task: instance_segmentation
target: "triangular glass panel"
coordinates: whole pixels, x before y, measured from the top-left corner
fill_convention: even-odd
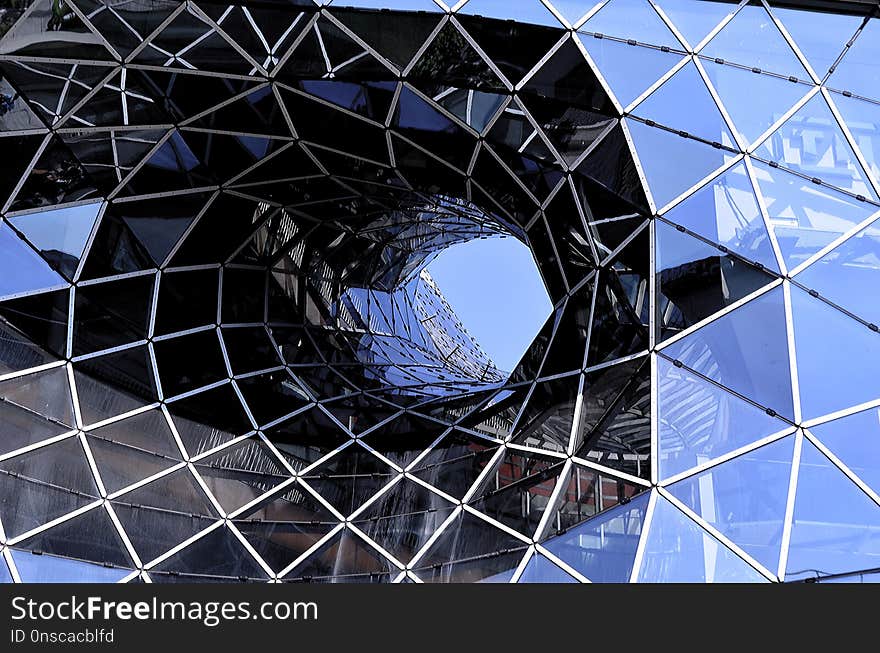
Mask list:
[[[6,454],[59,435],[72,429],[69,426],[57,423],[33,412],[6,401],[0,398],[0,423],[2,423],[2,439],[0,439],[0,454]]]
[[[645,493],[628,502],[610,509],[597,516],[543,542],[545,548],[593,582],[625,583],[629,580],[645,518],[649,494]]]
[[[633,39],[641,43],[682,49],[682,45],[662,20],[648,0],[611,0],[579,28],[580,32],[594,33],[626,39]]]
[[[10,223],[30,242],[53,267],[68,278],[73,278],[102,204],[95,203],[51,210],[9,218]]]
[[[132,568],[133,564],[115,527],[104,506],[98,507],[59,524],[17,543],[16,547],[48,554],[120,567]]]
[[[114,583],[119,581],[130,574],[132,570],[106,567],[101,565],[49,555],[36,555],[32,553],[10,549],[14,561],[22,582],[29,583]]]
[[[532,25],[550,26],[559,28],[563,26],[546,6],[539,1],[533,2],[523,2],[512,5],[504,0],[469,0],[457,10],[457,14],[472,15],[484,17],[515,21]],[[573,3],[564,0],[560,2],[551,2],[554,6],[569,22],[573,22],[584,15],[588,7],[584,1]],[[449,6],[454,6],[456,2],[449,2]]]
[[[782,288],[776,288],[750,301],[737,309],[711,322],[662,350],[664,354],[706,377],[791,420],[793,416],[791,381],[785,313]]]
[[[553,380],[537,383],[517,421],[512,440],[515,443],[562,453],[566,453],[570,442],[580,383],[580,375],[574,374]]]
[[[658,218],[655,222],[655,264],[658,295],[657,302],[657,321],[663,337],[679,332],[720,311],[776,279],[763,270],[695,237]]]
[[[265,430],[265,434],[282,453],[295,469],[299,469],[320,459],[350,439],[351,435],[318,406],[300,412],[277,425]]]
[[[628,127],[645,176],[658,210],[721,167],[736,155],[732,152],[709,145],[692,138],[688,138],[632,119],[627,119],[626,123]],[[669,160],[676,160],[677,166],[669,166]]]
[[[282,580],[286,582],[331,583],[362,582],[390,582],[400,572],[399,568],[360,537],[348,529],[343,529],[322,545],[305,560],[284,576]]]
[[[642,583],[658,583],[662,582],[689,583],[699,582],[736,583],[768,582],[763,576],[715,538],[701,528],[662,496],[658,496],[649,529],[645,536],[644,555],[637,579]]]
[[[669,486],[669,491],[685,505],[771,572],[775,572],[778,566],[783,534],[795,438],[791,436],[752,451]]]
[[[776,18],[782,22],[786,30],[796,43],[801,53],[805,57],[820,80],[823,80],[852,37],[860,26],[863,18],[858,15],[843,13],[811,11],[807,8],[773,6],[771,11]]]
[[[454,504],[414,482],[402,479],[357,517],[354,523],[365,534],[400,561],[406,564],[424,546],[433,534],[445,521],[455,508]]]
[[[788,428],[787,423],[683,368],[676,367],[666,358],[659,356],[657,360],[658,393],[658,464],[661,478],[667,478]]]
[[[9,154],[0,161],[0,195],[5,203],[25,172],[29,172],[32,159],[46,137],[42,134],[22,136],[5,136],[0,133],[0,146]]]
[[[766,227],[745,164],[740,163],[716,178],[665,214],[666,219],[691,231],[714,243],[722,245],[750,261],[754,261],[775,272],[779,270]]]
[[[338,9],[334,7],[333,15],[341,21],[382,55],[401,69],[406,67],[440,21],[441,15],[424,13],[400,13],[394,17],[396,27],[392,39],[388,33],[387,17],[377,12],[349,11],[342,7],[359,4],[350,0],[346,0]],[[422,10],[439,10],[438,6],[431,1],[414,0]],[[382,2],[375,5],[385,7]]]
[[[856,475],[872,489],[876,492],[880,491],[880,409],[873,408],[809,428],[810,432]]]
[[[880,152],[876,146],[876,135],[880,130],[880,103],[870,102],[836,93],[832,93],[832,102],[837,107],[865,161],[867,165],[868,173],[872,175],[875,183],[880,182]]]
[[[267,575],[237,537],[224,526],[215,529],[149,570],[150,576],[155,582],[192,582],[196,580],[203,582],[261,580],[267,579]]]
[[[16,335],[12,337],[4,336],[7,340],[7,348],[0,353],[3,366],[15,371],[36,367],[42,363],[56,360],[66,355],[67,343],[67,329],[70,292],[66,289],[57,291],[25,296],[15,299],[0,302],[0,316],[3,326],[3,331],[8,334],[14,328]],[[21,350],[23,346],[27,353]]]
[[[600,513],[612,509],[616,506],[628,503],[645,488],[600,472],[575,462],[567,474],[558,481],[562,484],[555,506],[550,508],[555,512],[548,523],[547,535],[560,534],[567,531]]]
[[[594,284],[589,281],[567,299],[561,318],[555,332],[553,341],[548,350],[541,368],[540,377],[547,377],[582,369],[586,356],[586,346],[590,323]]]
[[[709,78],[728,114],[734,127],[746,146],[753,143],[779,120],[800,100],[814,87],[806,83],[799,83],[766,74],[756,74],[749,70],[726,64],[720,64],[712,60],[704,60],[702,64]],[[750,88],[749,98],[743,97],[742,88]]]
[[[232,440],[253,430],[253,426],[249,420],[237,395],[230,384],[223,385],[173,402],[168,405],[179,435],[190,456],[194,456]]]
[[[874,205],[860,201],[826,186],[819,186],[808,180],[780,169],[775,169],[754,160],[755,177],[766,205],[770,222],[776,236],[783,257],[789,270],[794,268],[835,240],[870,217],[877,210]]]
[[[425,582],[461,583],[466,582],[508,582],[511,575],[522,559],[528,545],[516,538],[466,511],[462,511],[454,521],[447,526],[425,555],[419,558],[413,573]]]
[[[72,437],[0,462],[0,515],[6,536],[12,538],[82,507],[97,499],[99,493],[79,439]]]
[[[0,248],[3,252],[2,262],[0,262],[0,296],[4,296],[37,291],[51,287],[65,284],[65,280],[51,268],[47,262],[16,235],[14,231],[5,224],[0,224]]]
[[[216,511],[188,469],[183,468],[123,495],[112,501],[113,508],[142,562],[147,563],[209,526],[217,520]]]
[[[578,581],[543,555],[536,553],[527,564],[518,581],[520,583],[542,583],[540,584],[574,583]]]
[[[388,422],[383,423],[364,433],[362,437],[366,444],[381,452],[384,456],[404,468],[408,465],[446,431],[451,427],[447,424],[438,422],[413,413],[404,413]]]
[[[455,429],[450,433],[409,471],[413,475],[428,483],[439,490],[456,498],[463,498],[495,455],[499,444]]]
[[[92,424],[141,407],[159,399],[152,364],[147,346],[143,345],[74,363],[74,375],[83,423]]]
[[[622,107],[626,107],[671,69],[683,58],[683,54],[674,51],[666,52],[610,39],[599,39],[586,34],[578,34],[578,38]]]
[[[84,167],[59,136],[55,135],[51,139],[22,185],[9,208],[10,212],[94,198],[98,192]],[[47,176],[45,170],[65,170],[64,174]]]
[[[880,269],[880,224],[875,223],[854,235],[796,276],[797,282],[808,288],[819,292],[822,296],[870,323],[880,324],[880,307],[865,293],[865,289],[875,287]]]
[[[396,472],[384,462],[360,445],[354,443],[302,477],[307,484],[343,514],[350,515],[396,476]]]
[[[278,572],[285,568],[330,532],[340,522],[330,511],[299,484],[286,486],[282,493],[261,501],[255,506],[240,514],[233,523],[268,565]]]
[[[61,425],[72,426],[74,422],[74,414],[66,367],[56,367],[48,370],[19,377],[0,383],[0,398],[3,402],[23,409],[35,416],[39,416]]]
[[[271,490],[289,477],[289,473],[265,443],[257,438],[252,438],[237,443],[193,464],[210,491],[224,509],[230,513]]]
[[[827,80],[828,86],[837,90],[846,91],[875,100],[880,100],[880,92],[877,87],[880,79],[876,64],[880,51],[880,20],[873,18],[868,21],[851,48],[849,48],[839,65]]]
[[[591,212],[595,218],[613,217],[604,212],[611,210],[614,217],[634,215],[634,212],[649,212],[644,186],[634,159],[630,156],[621,157],[621,153],[630,151],[630,145],[621,125],[617,124],[593,148],[576,169],[577,175],[573,175],[572,179],[589,222]],[[613,249],[621,244],[622,240],[614,245]],[[603,253],[610,253],[611,249],[606,249]],[[581,174],[586,178],[581,182]],[[633,224],[641,224],[641,219]],[[627,234],[632,233],[634,227]]]
[[[805,439],[800,460],[788,558],[785,573],[785,580],[802,580],[808,578],[820,578],[826,575],[880,568],[880,507],[834,465],[809,441]]]
[[[832,185],[859,195],[877,199],[865,172],[845,138],[834,116],[831,112],[822,94],[818,93],[787,121],[771,136],[758,147],[756,154],[767,158],[771,161],[813,178],[818,178]]]
[[[787,76],[793,75],[802,79],[807,78],[807,73],[769,14],[760,2],[753,2],[741,8],[717,35],[713,37],[700,53],[706,57],[722,59],[752,68],[769,71]]]
[[[675,26],[678,31],[689,43],[692,48],[696,48],[710,32],[735,10],[735,6],[724,3],[706,2],[694,3],[689,0],[653,0],[653,4],[657,6]]]
[[[560,476],[564,463],[562,459],[510,449],[498,463],[493,473],[486,479],[470,501],[470,505],[499,522],[527,536],[533,536],[545,510],[549,508],[549,498]]]
[[[254,416],[259,424],[265,424],[298,410],[308,404],[310,400],[303,390],[299,387],[287,372],[279,371],[239,380],[237,384]]]
[[[880,361],[878,346],[879,335],[854,319],[817,298],[812,297],[798,287],[792,286],[791,293],[793,326],[796,351],[800,395],[804,421],[876,399],[880,394],[880,383],[875,372]]]

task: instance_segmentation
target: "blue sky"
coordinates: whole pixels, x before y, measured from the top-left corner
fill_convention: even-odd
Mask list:
[[[529,249],[514,237],[494,237],[455,245],[442,252],[426,268],[468,331],[483,348],[500,369],[511,372],[548,317],[552,307]]]

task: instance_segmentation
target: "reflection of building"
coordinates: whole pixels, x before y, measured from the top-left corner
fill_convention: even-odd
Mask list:
[[[762,581],[844,576],[867,579],[880,564],[879,313],[871,292],[878,268],[880,74],[876,65],[880,19],[857,1],[826,14],[805,1],[736,4],[709,0],[611,0],[589,11],[533,0],[507,4],[504,16],[477,0],[448,13],[426,0],[423,12],[244,4],[33,0],[0,41],[0,90],[13,104],[1,117],[0,268],[0,578],[121,580],[446,581]],[[453,243],[503,234],[530,246],[555,310],[514,371],[500,372],[467,333],[424,270],[425,262]]]

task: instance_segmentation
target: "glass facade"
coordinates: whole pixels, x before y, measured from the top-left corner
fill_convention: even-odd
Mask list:
[[[98,582],[752,582],[877,579],[880,560],[880,218],[880,14],[876,2],[660,0],[362,1],[6,0],[0,14],[0,582],[93,581]],[[518,239],[530,249],[554,310],[512,372],[497,368],[424,269],[444,248],[496,235]]]

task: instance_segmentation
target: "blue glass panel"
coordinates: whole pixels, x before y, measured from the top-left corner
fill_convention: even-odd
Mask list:
[[[607,582],[620,583],[629,581],[647,506],[648,492],[625,504],[618,505],[575,527],[563,534],[550,539],[543,543],[549,551],[593,582]]]
[[[562,27],[559,21],[540,0],[520,0],[514,3],[507,0],[471,0],[457,10],[458,13],[511,20],[526,23],[558,27]],[[452,7],[456,2],[452,0],[448,4]],[[587,3],[581,2],[582,6]],[[584,9],[584,13],[588,10]]]
[[[682,55],[672,52],[665,52],[619,42],[608,39],[597,39],[592,36],[582,34],[578,37],[620,104],[625,108],[678,63],[682,59]]]
[[[685,505],[773,573],[778,565],[784,525],[795,437],[790,436],[723,463],[704,472],[671,485],[668,490]]]
[[[63,208],[9,218],[10,223],[29,240],[54,267],[69,277],[74,274],[100,209],[101,203]]]
[[[880,99],[880,66],[876,65],[880,57],[880,19],[872,18],[862,31],[837,68],[827,80],[828,87],[839,90],[846,91],[876,100]]]
[[[880,307],[873,293],[866,292],[866,289],[875,288],[880,280],[880,224],[875,223],[847,240],[819,260],[808,267],[797,276],[797,281],[810,289],[818,291],[822,296],[869,322],[880,324]]]
[[[728,583],[767,582],[763,576],[662,497],[658,496],[645,546],[644,556],[638,577],[639,582],[646,583],[671,582],[687,583],[698,582],[724,582]]]
[[[737,131],[746,144],[752,144],[779,120],[800,100],[813,88],[810,84],[794,83],[769,75],[756,75],[752,71],[725,64],[719,64],[711,60],[702,60],[703,66],[709,78]],[[744,88],[750,89],[748,93],[743,92]]]
[[[649,2],[645,0],[611,0],[579,29],[584,32],[595,33],[626,39],[633,39],[641,43],[683,49],[682,45],[665,24]]]
[[[792,580],[880,567],[880,508],[835,466],[809,441],[805,440],[800,462],[790,544],[785,579]]]
[[[441,11],[441,8],[431,0],[332,0],[332,4],[326,1],[317,4],[330,4],[334,7],[348,7],[381,9],[390,9],[404,11]]]
[[[48,263],[44,260],[23,241],[6,224],[0,224],[0,252],[4,253],[0,261],[0,296],[33,291],[60,285],[65,283],[64,279],[49,267]]]
[[[784,417],[793,419],[789,358],[782,288],[775,288],[729,313],[711,322],[688,336],[663,349],[663,353],[705,376],[767,408],[771,408]]]
[[[765,9],[760,5],[747,5],[741,9],[709,43],[701,50],[701,54],[713,58],[719,58],[739,64],[786,75],[793,75],[803,79],[807,78],[807,73]]]
[[[714,242],[722,245],[750,260],[759,262],[772,271],[779,270],[762,215],[744,164],[738,164],[711,182],[666,213],[664,217]]]
[[[866,174],[848,143],[822,95],[817,93],[813,98],[788,120],[772,135],[758,147],[756,154],[809,177],[816,177],[827,183],[850,192],[876,199],[876,195],[868,182]]]
[[[116,583],[129,574],[131,570],[105,567],[101,565],[47,555],[35,555],[29,552],[11,549],[11,553],[22,582],[27,583]]]
[[[798,373],[803,419],[808,420],[880,397],[880,377],[876,374],[880,361],[880,335],[871,331],[865,326],[819,299],[812,297],[797,287],[792,287],[791,294]]]
[[[626,119],[641,164],[658,210],[724,165],[733,155],[725,150],[718,149],[694,139],[685,138],[657,127],[650,127],[638,121]],[[669,165],[673,160],[676,165]]]
[[[518,581],[520,583],[575,583],[579,582],[544,556],[535,553],[531,558]]]
[[[863,20],[861,16],[829,12],[820,12],[778,7],[773,7],[772,12],[783,24],[785,28],[820,79],[823,79]]]
[[[829,188],[816,185],[806,179],[779,169],[774,169],[758,162],[754,162],[755,177],[766,204],[770,221],[787,267],[791,270],[811,256],[871,216],[877,208]]]
[[[692,47],[696,47],[725,17],[733,11],[735,7],[723,3],[707,2],[694,2],[690,0],[653,0],[655,4],[662,10]]]
[[[832,93],[832,100],[839,111],[868,166],[868,172],[872,175],[875,182],[880,181],[880,104],[870,102],[836,93]]]
[[[718,142],[730,147],[735,147],[735,142],[728,129],[696,66],[689,62],[636,107],[633,113],[641,118],[650,119],[665,126],[684,131],[712,142]]]
[[[600,0],[549,0],[550,3],[557,11],[561,15],[572,25],[574,25],[596,6],[600,4]]]
[[[12,583],[13,579],[11,574],[7,566],[6,561],[4,556],[0,556],[0,583]]]
[[[657,357],[658,381],[658,417],[659,463],[661,478],[667,478],[730,452],[788,427],[787,423],[770,416],[763,410],[689,372],[684,368],[677,368],[663,357]]]
[[[810,428],[810,432],[817,438],[844,464],[863,481],[875,491],[880,493],[880,409],[874,408]]]

